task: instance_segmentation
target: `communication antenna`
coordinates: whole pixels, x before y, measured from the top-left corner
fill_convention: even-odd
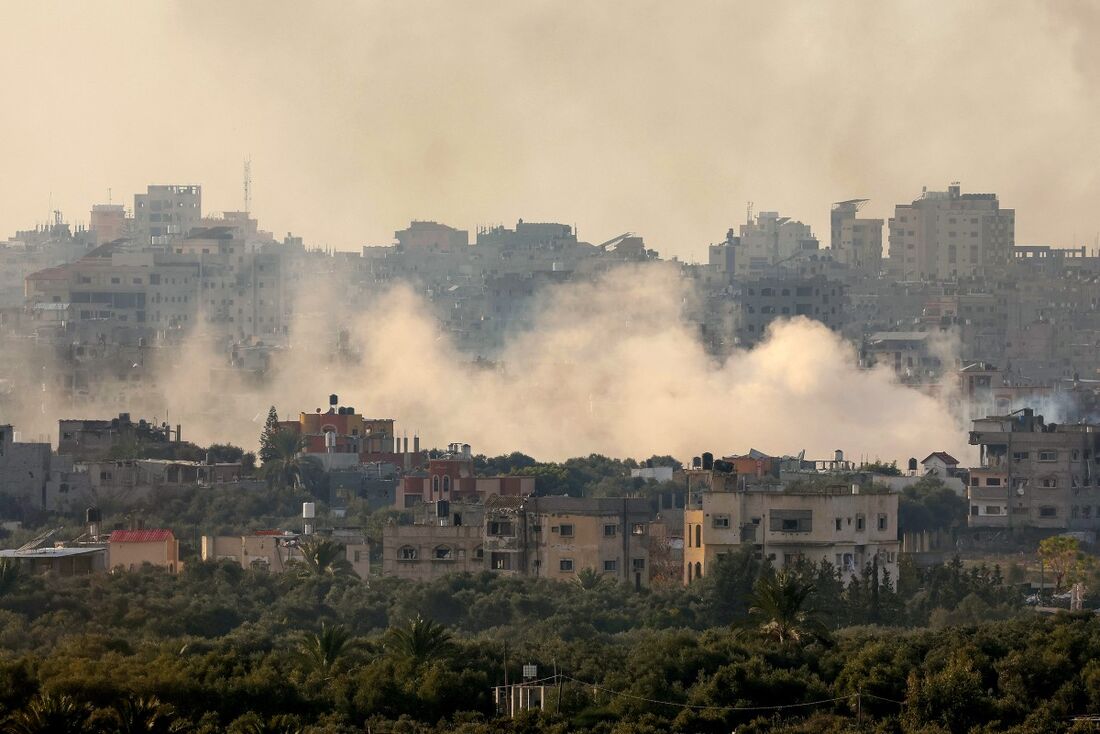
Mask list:
[[[244,160],[243,174],[244,211],[246,215],[250,213],[251,199],[251,160],[250,155]]]
[[[746,224],[752,224],[753,208],[753,202],[748,200],[747,205],[747,217]]]

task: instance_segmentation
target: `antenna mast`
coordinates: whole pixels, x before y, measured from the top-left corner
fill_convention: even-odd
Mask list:
[[[250,155],[244,160],[243,176],[244,210],[247,216],[250,212],[251,200],[251,160]]]

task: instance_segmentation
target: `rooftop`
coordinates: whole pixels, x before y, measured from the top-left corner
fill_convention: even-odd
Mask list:
[[[127,542],[134,543],[161,542],[175,538],[172,531],[168,529],[149,529],[147,530],[117,530],[112,532],[110,536],[110,542],[115,543],[123,543]]]

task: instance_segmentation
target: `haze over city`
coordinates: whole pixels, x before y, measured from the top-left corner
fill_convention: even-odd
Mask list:
[[[299,232],[312,242],[346,250],[387,242],[393,230],[412,218],[434,218],[467,229],[516,220],[568,221],[586,241],[601,242],[627,230],[641,232],[662,255],[704,260],[703,248],[743,221],[747,201],[761,209],[794,212],[818,232],[826,231],[829,201],[869,197],[868,214],[883,217],[915,191],[958,179],[975,191],[996,191],[1022,211],[1016,239],[1022,243],[1096,246],[1100,178],[1077,165],[1100,154],[1091,128],[1100,104],[1095,4],[1087,2],[854,3],[602,3],[597,7],[538,1],[447,4],[332,3],[317,7],[295,3],[28,3],[9,6],[0,36],[6,114],[0,152],[7,173],[0,182],[0,231],[13,231],[61,209],[82,222],[89,201],[121,200],[149,182],[202,182],[209,200],[226,209],[241,208],[240,159],[253,157],[255,211],[274,233]]]
[[[0,734],[162,732],[197,734],[817,734],[1085,734],[1100,723],[1100,201],[1099,149],[1100,5],[1082,1],[592,2],[49,2],[0,6]]]

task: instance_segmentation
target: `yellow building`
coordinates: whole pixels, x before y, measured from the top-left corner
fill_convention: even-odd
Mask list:
[[[485,523],[485,552],[489,570],[497,573],[538,576],[559,580],[572,580],[582,569],[591,569],[606,576],[629,582],[639,587],[648,585],[650,578],[649,529],[651,514],[648,500],[632,498],[578,498],[562,497],[496,498],[487,511]]]
[[[179,543],[170,529],[151,529],[149,530],[120,530],[112,532],[108,544],[108,565],[111,569],[138,570],[145,564],[166,568],[169,573],[178,573],[183,569],[179,557]]]
[[[709,566],[721,556],[736,550],[743,545],[750,545],[778,569],[804,560],[815,563],[826,561],[840,569],[846,580],[854,577],[874,561],[896,581],[900,547],[897,524],[898,495],[889,491],[839,487],[822,490],[791,491],[771,490],[709,490],[694,494],[684,516],[684,582],[688,583],[707,574]]]
[[[249,535],[233,536],[201,536],[200,558],[204,561],[229,561],[239,564],[243,569],[280,573],[292,569],[293,565],[303,559],[299,545],[302,539],[298,534],[277,530],[259,531]],[[370,558],[369,545],[365,539],[360,537],[337,538],[345,548],[345,557],[360,578],[367,578],[370,572]]]

